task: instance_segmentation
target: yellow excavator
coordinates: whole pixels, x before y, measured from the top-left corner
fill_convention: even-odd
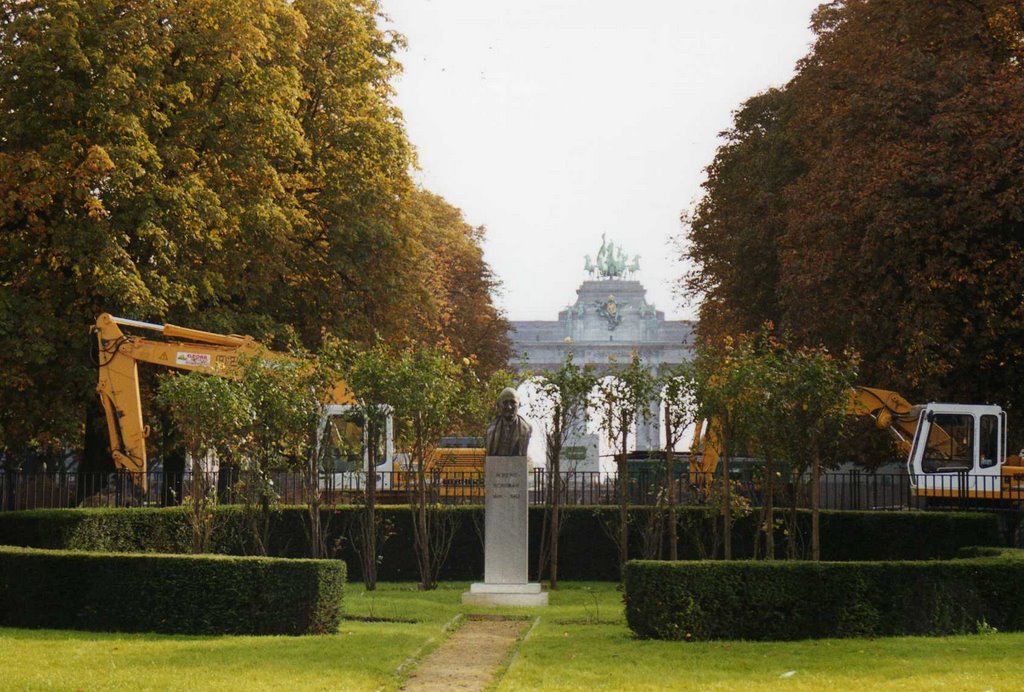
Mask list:
[[[898,393],[882,389],[857,386],[848,391],[846,410],[849,415],[868,416],[875,420],[876,427],[889,431],[902,454],[906,455],[911,492],[916,496],[930,498],[997,500],[1017,502],[1024,500],[1024,463],[1019,455],[1008,455],[1006,445],[1006,414],[999,406],[989,405],[940,403],[913,405]],[[697,422],[691,444],[690,482],[696,485],[707,485],[718,467],[720,456],[720,428],[717,420]]]
[[[97,388],[105,413],[114,463],[117,468],[131,473],[133,480],[145,491],[148,485],[146,476],[147,466],[146,439],[150,429],[144,422],[139,387],[138,366],[140,362],[186,371],[197,371],[219,376],[234,377],[240,357],[263,357],[273,359],[288,359],[284,355],[266,351],[252,337],[232,334],[226,335],[167,324],[161,325],[123,318],[104,313],[98,317],[92,331],[98,342],[99,363]],[[345,425],[351,425],[354,397],[344,382],[339,382],[334,387],[325,406],[321,426],[339,418]],[[153,339],[124,333],[122,326],[159,333],[164,339]],[[393,453],[392,427],[389,420],[384,461],[389,469]]]

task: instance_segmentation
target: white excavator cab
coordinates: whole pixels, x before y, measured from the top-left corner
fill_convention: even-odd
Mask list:
[[[319,445],[318,455],[321,460],[321,467],[327,476],[321,482],[336,488],[360,488],[366,483],[371,471],[376,471],[378,487],[390,488],[395,454],[393,419],[389,408],[383,429],[377,437],[376,468],[371,470],[370,437],[364,418],[356,407],[345,404],[331,404],[326,406],[320,424]]]
[[[917,496],[956,498],[970,497],[981,498],[997,498],[1003,494],[1003,465],[1006,460],[1006,414],[999,406],[940,403],[930,403],[921,410],[908,463],[908,470],[912,490]]]

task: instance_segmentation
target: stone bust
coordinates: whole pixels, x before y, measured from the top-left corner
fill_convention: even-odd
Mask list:
[[[506,387],[499,395],[497,403],[497,416],[487,428],[485,445],[487,456],[526,456],[532,428],[529,423],[518,414],[519,401],[515,390]]]

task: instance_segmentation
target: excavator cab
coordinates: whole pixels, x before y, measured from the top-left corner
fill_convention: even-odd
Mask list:
[[[327,474],[326,482],[333,488],[356,487],[363,482],[363,472],[370,472],[370,436],[362,416],[356,407],[348,404],[330,404],[325,407],[319,438],[322,449],[320,456],[322,468]],[[386,420],[385,427],[377,437],[376,472],[383,475],[384,486],[389,486],[394,456],[393,418],[389,415]]]
[[[1002,467],[1006,458],[1006,414],[1000,407],[992,405],[974,405],[939,403],[930,403],[921,411],[908,463],[908,471],[912,488],[917,495],[928,497],[998,497],[1002,490]]]

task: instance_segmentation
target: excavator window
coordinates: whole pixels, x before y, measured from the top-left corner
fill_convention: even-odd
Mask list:
[[[999,452],[999,442],[1000,438],[999,423],[999,418],[994,415],[982,415],[980,425],[980,440],[979,438],[980,449],[979,464],[980,468],[990,468],[997,465],[1000,457]]]
[[[325,447],[322,463],[324,470],[331,473],[341,473],[357,471],[361,469],[363,438],[362,419],[351,415],[333,415],[328,418],[322,443]]]
[[[943,473],[967,471],[973,468],[974,430],[974,417],[969,414],[949,414],[937,413],[928,418],[930,425],[927,448],[922,461],[922,470],[926,473]]]

